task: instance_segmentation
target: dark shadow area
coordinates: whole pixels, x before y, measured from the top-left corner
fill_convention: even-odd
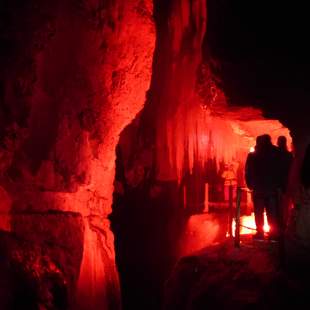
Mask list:
[[[0,285],[0,289],[1,309],[16,310],[28,309],[31,310],[38,310],[45,307],[51,309],[64,310],[69,308],[69,295],[67,282],[64,280],[63,275],[59,270],[55,270],[53,264],[47,257],[45,251],[33,244],[18,237],[13,233],[5,232],[1,231],[0,236],[1,243],[0,250],[0,270],[1,274]],[[43,254],[41,258],[39,254]]]
[[[249,105],[262,108],[267,117],[278,119],[287,126],[301,131],[309,128],[305,119],[300,118],[300,111],[309,112],[308,102],[310,97],[308,73],[310,68],[309,53],[309,45],[306,39],[309,27],[309,19],[305,3],[300,3],[273,1],[256,1],[252,2],[228,0],[221,1],[211,0],[208,4],[208,23],[204,46],[205,59],[210,62],[213,73],[217,76],[218,83],[223,89],[231,104],[238,105]]]
[[[121,135],[117,148],[116,173],[114,188],[112,212],[110,216],[111,226],[115,239],[116,262],[120,277],[123,309],[160,309],[163,287],[178,257],[178,241],[181,235],[185,221],[185,215],[182,209],[181,197],[177,181],[161,182],[155,180],[154,169],[154,148],[150,140],[141,139],[138,125],[136,120],[126,127]]]
[[[234,249],[232,243],[225,243],[205,249],[197,254],[182,258],[174,270],[166,286],[166,296],[164,309],[174,310],[191,309],[195,310],[210,309],[282,309],[290,308],[305,309],[309,307],[309,299],[307,293],[309,289],[309,268],[304,268],[302,273],[285,270],[279,266],[279,249],[277,245],[266,244],[248,247],[244,244],[240,249]]]

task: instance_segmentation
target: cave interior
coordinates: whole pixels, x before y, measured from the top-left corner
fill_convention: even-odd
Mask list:
[[[310,169],[303,165],[306,147],[310,142],[309,101],[310,97],[309,76],[310,63],[307,36],[309,30],[307,11],[302,4],[264,1],[249,2],[238,0],[73,0],[41,2],[36,0],[3,0],[0,4],[0,160],[0,308],[4,310],[33,309],[203,309],[210,306],[222,309],[274,309],[278,307],[309,305],[307,294],[309,288],[310,234],[309,195],[300,178],[300,171],[310,176]],[[226,193],[223,172],[232,166],[238,188],[247,189],[244,174],[246,157],[255,147],[256,136],[269,134],[274,145],[280,135],[286,137],[289,151],[294,155],[288,182],[289,213],[285,241],[275,244],[255,244],[250,237],[253,231],[241,230],[243,243],[234,248],[231,213],[237,198]],[[249,190],[244,190],[241,196],[241,216],[245,226],[254,225],[253,205]]]

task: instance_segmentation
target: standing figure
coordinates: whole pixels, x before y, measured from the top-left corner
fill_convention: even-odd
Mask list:
[[[225,164],[225,168],[221,176],[224,180],[224,199],[225,201],[229,201],[229,198],[230,188],[232,188],[232,199],[234,199],[236,198],[237,178],[236,171],[235,167],[233,163],[229,163],[231,164]]]
[[[264,239],[264,233],[263,228],[264,222],[264,209],[266,209],[267,218],[270,228],[269,238],[272,240],[277,239],[279,235],[278,195],[279,189],[281,185],[280,179],[279,150],[271,142],[271,138],[268,134],[257,136],[255,150],[253,153],[249,153],[246,161],[245,172],[245,177],[248,188],[253,190],[253,200],[255,219],[257,232],[254,238],[257,239]]]
[[[279,136],[277,140],[277,144],[280,155],[281,165],[280,174],[281,172],[281,190],[286,193],[288,179],[291,165],[292,163],[293,157],[292,153],[288,151],[287,144],[287,140],[285,136]]]
[[[277,144],[279,152],[280,158],[280,178],[281,184],[279,196],[280,202],[278,206],[279,208],[278,212],[279,216],[280,225],[281,232],[283,233],[286,227],[287,220],[288,216],[289,206],[289,198],[287,192],[287,187],[289,176],[291,165],[292,165],[293,157],[292,153],[288,151],[287,144],[287,140],[285,136],[279,136],[277,140]]]

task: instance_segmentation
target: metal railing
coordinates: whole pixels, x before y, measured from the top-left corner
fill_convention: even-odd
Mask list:
[[[247,192],[251,192],[248,188],[244,187],[237,187],[236,207],[235,220],[235,230],[234,243],[235,247],[240,247],[240,228],[243,227],[247,229],[253,230],[257,230],[254,228],[248,227],[244,225],[241,224],[241,219],[240,221],[241,215],[241,197],[242,191]]]

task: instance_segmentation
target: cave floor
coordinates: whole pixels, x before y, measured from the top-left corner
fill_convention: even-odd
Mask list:
[[[309,307],[310,303],[307,293],[310,287],[308,277],[309,273],[306,269],[290,268],[285,255],[285,243],[281,242],[259,241],[253,241],[252,235],[242,235],[240,242],[240,247],[235,247],[234,240],[228,238],[221,242],[206,247],[180,259],[166,286],[166,300],[165,309],[207,309],[212,307],[219,309],[277,309],[290,307],[301,308]]]

